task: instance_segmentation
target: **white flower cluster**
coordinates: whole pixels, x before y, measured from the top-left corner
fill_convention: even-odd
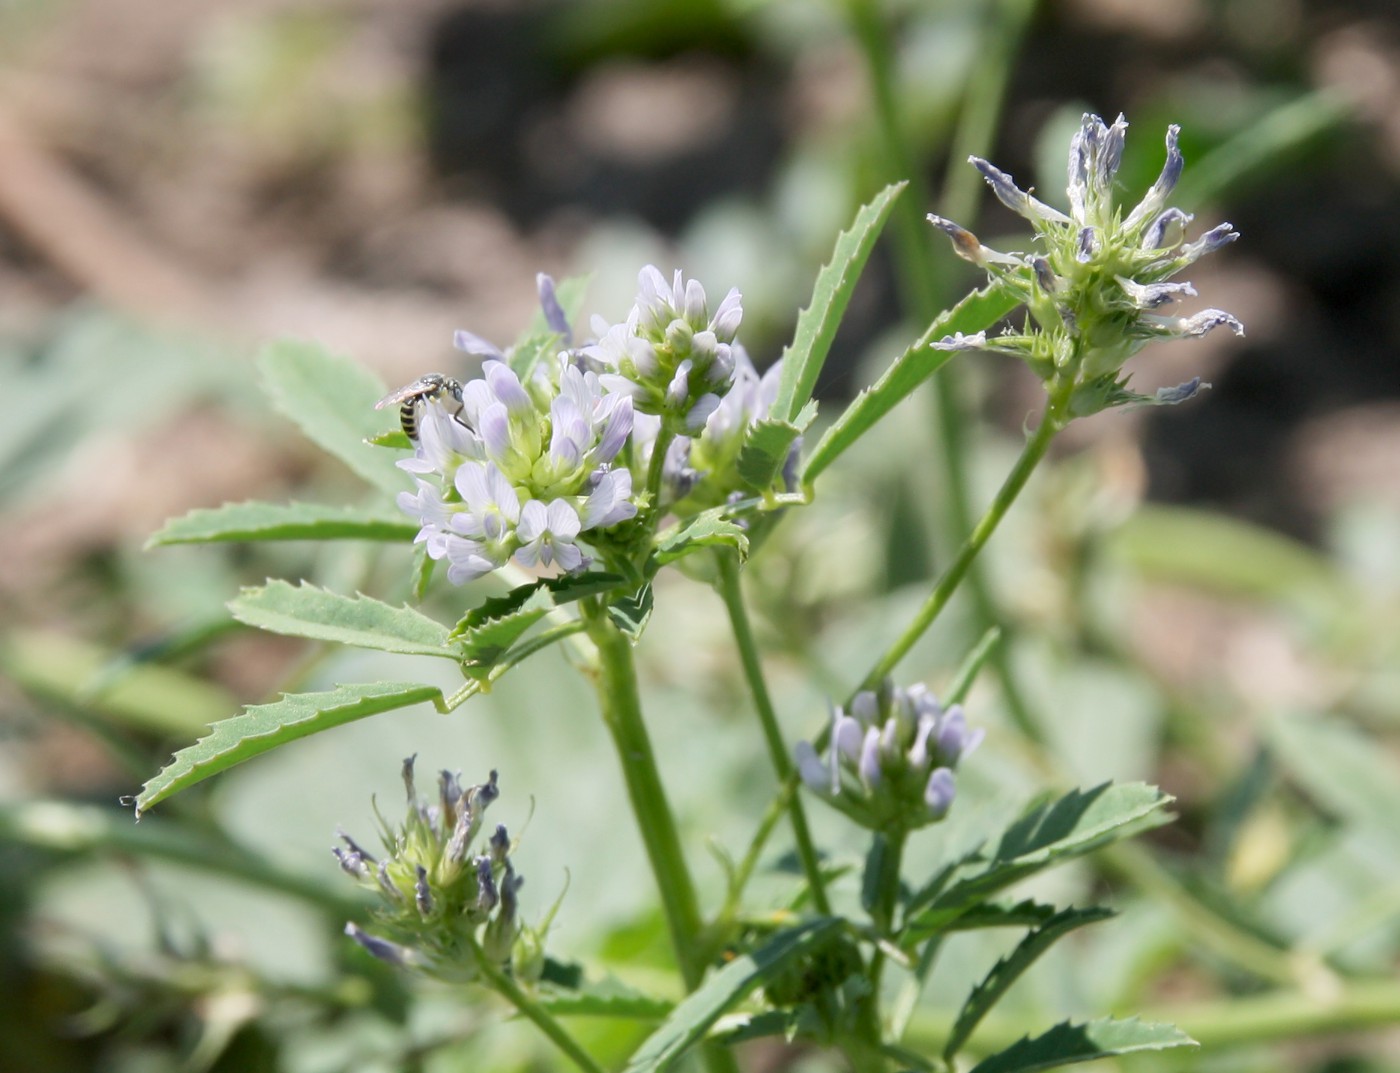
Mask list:
[[[777,366],[760,378],[735,336],[742,314],[738,291],[731,291],[711,315],[701,284],[677,274],[669,286],[656,268],[647,265],[639,276],[640,293],[626,320],[613,326],[595,317],[598,340],[575,347],[549,277],[539,277],[541,305],[557,346],[522,383],[507,355],[470,332],[457,332],[457,347],[486,357],[481,376],[452,391],[423,392],[408,401],[415,409],[415,453],[398,464],[415,477],[416,491],[400,493],[398,505],[421,523],[417,538],[432,559],[447,561],[449,581],[459,585],[514,561],[576,573],[591,562],[585,546],[649,508],[684,513],[718,505],[741,486],[735,465],[748,426],[766,416],[777,390]],[[644,489],[651,451],[667,420],[678,435],[669,440],[662,488]]]

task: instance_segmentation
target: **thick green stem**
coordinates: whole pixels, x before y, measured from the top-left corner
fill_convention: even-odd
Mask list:
[[[583,609],[589,635],[597,649],[598,661],[595,685],[604,722],[611,734],[623,773],[630,801],[660,893],[663,910],[684,985],[689,992],[700,986],[708,959],[697,897],[643,718],[631,641],[608,618],[597,601],[584,601]],[[738,1073],[733,1055],[720,1044],[704,1044],[699,1051],[708,1073]]]
[[[491,987],[504,997],[525,1017],[531,1021],[584,1073],[603,1073],[603,1068],[591,1058],[561,1024],[520,987],[517,982],[478,947],[474,946],[478,968]]]
[[[874,689],[918,640],[939,615],[958,586],[968,575],[973,562],[1046,453],[1051,442],[1064,423],[1053,397],[1043,414],[1040,424],[1030,437],[989,507],[963,544],[953,561],[938,579],[928,597],[904,632],[864,678],[862,688]]]
[[[694,887],[643,718],[631,642],[598,608],[587,608],[588,632],[598,650],[599,670],[595,685],[604,721],[612,737],[649,861],[661,894],[662,906],[686,990],[694,990],[703,975],[705,960],[701,950],[701,919]]]
[[[786,783],[795,770],[780,729],[764,676],[757,645],[744,603],[736,556],[721,553],[717,556],[720,578],[720,594],[725,603],[745,674],[775,773],[780,781]],[[788,795],[787,809],[793,830],[797,853],[808,882],[814,907],[821,915],[830,915],[831,909],[826,893],[818,855],[812,840],[800,794]]]

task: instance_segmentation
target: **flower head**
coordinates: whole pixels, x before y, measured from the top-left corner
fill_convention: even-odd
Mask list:
[[[742,316],[740,293],[733,288],[711,313],[703,286],[696,280],[686,280],[678,269],[669,285],[657,268],[648,265],[639,274],[639,294],[626,319],[613,325],[596,316],[592,322],[597,341],[580,349],[583,356],[602,370],[602,383],[610,390],[625,393],[633,399],[639,412],[656,415],[674,423],[675,430],[696,433],[719,402],[719,395],[732,381],[735,364],[733,344]]]
[[[795,754],[799,774],[809,789],[862,824],[876,830],[912,830],[943,818],[952,802],[955,788],[954,769],[982,741],[983,730],[969,730],[962,707],[955,704],[945,709],[923,685],[897,688],[888,679],[878,692],[862,691],[853,698],[849,711],[837,707],[832,714],[832,732],[824,759],[810,742],[799,742]]]
[[[776,398],[782,366],[781,359],[760,376],[742,345],[732,344],[734,367],[732,384],[709,413],[697,434],[677,436],[670,444],[663,469],[663,505],[681,517],[723,504],[731,496],[748,488],[739,476],[738,461],[749,428],[767,417]],[[633,439],[639,464],[645,465],[660,429],[660,421],[640,414],[635,418]],[[790,465],[795,463],[801,445],[799,440],[790,448]],[[783,474],[790,488],[794,480],[790,473]]]
[[[345,833],[333,852],[345,872],[380,898],[371,932],[349,923],[345,931],[372,955],[396,965],[421,969],[441,979],[457,981],[476,979],[479,956],[498,964],[509,961],[519,931],[516,894],[522,882],[509,859],[512,844],[504,826],[497,825],[484,847],[476,847],[487,807],[499,796],[495,770],[485,783],[463,789],[456,773],[440,772],[436,801],[420,801],[415,788],[414,757],[403,763],[403,778],[407,794],[407,817],[395,828],[380,818],[384,857],[376,858]]]
[[[941,217],[929,216],[932,223],[948,235],[957,254],[987,270],[993,279],[1022,301],[1029,314],[1024,328],[995,337],[954,335],[932,345],[943,350],[982,349],[1019,356],[1048,383],[1065,389],[1065,419],[1124,403],[1165,404],[1180,402],[1194,392],[1166,391],[1147,396],[1130,392],[1121,370],[1126,360],[1150,341],[1166,338],[1197,338],[1220,326],[1242,336],[1244,328],[1236,318],[1216,308],[1185,317],[1161,316],[1157,311],[1197,292],[1187,282],[1166,282],[1199,258],[1239,238],[1229,223],[1219,225],[1194,242],[1182,242],[1192,217],[1166,203],[1184,168],[1176,125],[1167,128],[1166,159],[1160,175],[1138,204],[1125,213],[1115,200],[1115,184],[1128,126],[1122,115],[1111,125],[1087,113],[1070,144],[1067,172],[1068,216],[1017,187],[1013,178],[979,157],[970,158],[1001,202],[1030,222],[1041,253],[1002,253],[984,246],[974,234]]]
[[[399,494],[399,506],[421,523],[417,538],[433,560],[447,559],[449,580],[458,585],[500,568],[513,557],[526,566],[556,567],[567,572],[581,570],[589,561],[577,541],[589,531],[600,531],[635,516],[630,470],[611,466],[633,429],[632,397],[605,391],[597,374],[582,370],[565,351],[527,386],[504,360],[486,360],[480,377],[463,385],[461,400],[434,398],[423,401],[414,456],[398,464],[415,477],[416,491]]]

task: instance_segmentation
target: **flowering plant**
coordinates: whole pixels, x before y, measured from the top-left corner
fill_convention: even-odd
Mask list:
[[[1149,785],[1104,785],[1041,799],[1009,822],[987,820],[970,846],[947,845],[939,868],[920,874],[903,866],[911,837],[979,804],[954,788],[984,734],[965,695],[996,641],[994,632],[964,657],[940,700],[922,683],[896,685],[894,669],[939,615],[1057,433],[1076,417],[1123,404],[1185,402],[1200,381],[1150,397],[1129,392],[1122,363],[1149,341],[1241,326],[1218,309],[1171,319],[1153,311],[1195,291],[1170,277],[1236,235],[1227,224],[1183,245],[1187,215],[1164,204],[1183,165],[1171,127],[1162,177],[1125,215],[1113,194],[1126,125],[1086,115],[1069,151],[1068,215],[1034,198],[987,161],[972,159],[998,198],[1032,224],[1036,247],[1020,254],[994,251],[957,224],[932,216],[959,254],[988,271],[990,287],[942,316],[806,450],[816,408],[811,394],[861,269],[902,188],[893,185],[865,206],[838,240],[784,356],[760,375],[738,338],[743,306],[733,289],[713,308],[701,283],[644,267],[635,304],[617,321],[594,317],[590,339],[575,341],[560,285],[538,277],[542,324],[506,351],[463,331],[457,347],[485,360],[465,384],[438,372],[393,393],[354,366],[296,345],[271,351],[264,370],[274,386],[334,382],[337,391],[296,413],[309,432],[397,502],[401,518],[370,510],[243,503],[173,521],[155,541],[356,537],[416,544],[415,591],[423,593],[440,563],[454,592],[503,574],[510,590],[477,600],[449,625],[409,608],[278,581],[244,592],[231,606],[239,620],[277,632],[451,661],[464,681],[452,695],[419,681],[347,684],[249,709],[182,752],[134,798],[138,815],[190,784],[284,742],[361,717],[427,702],[449,712],[543,649],[563,643],[594,688],[656,883],[682,996],[633,996],[607,1008],[659,1023],[630,1058],[629,1073],[665,1069],[691,1050],[713,1072],[739,1068],[731,1044],[766,1034],[836,1047],[860,1070],[951,1068],[981,1021],[1013,981],[1063,934],[1108,915],[1105,910],[998,900],[1002,891],[1032,874],[1164,821],[1168,797]],[[748,556],[782,514],[812,502],[822,473],[902,399],[958,352],[1012,353],[1033,368],[1048,388],[1046,409],[993,502],[899,635],[812,737],[791,745],[779,724],[739,578]],[[405,765],[408,819],[384,827],[382,857],[346,836],[335,852],[344,870],[381,902],[370,923],[347,928],[368,954],[401,968],[497,991],[582,1070],[604,1067],[553,1011],[590,1008],[587,980],[544,954],[545,925],[522,921],[510,838],[503,826],[477,846],[499,777],[464,790],[457,774],[442,773],[435,804],[418,800],[411,759]],[[644,717],[633,653],[647,626],[658,574],[682,560],[699,566],[722,595],[774,775],[774,819],[761,825],[720,909],[703,910]],[[907,1002],[891,1012],[890,972],[916,997],[951,931],[1023,927],[1026,935],[968,996],[936,1057],[906,1045]],[[1191,1042],[1172,1026],[1109,1019],[1052,1028],[984,1060],[979,1071],[1033,1069]],[[785,814],[801,879],[785,906],[765,914],[742,911],[753,863]],[[861,827],[868,839],[857,908],[834,862],[817,848],[800,789]],[[375,402],[400,406],[401,429],[378,421]],[[1021,324],[991,338],[986,329],[1019,306]]]

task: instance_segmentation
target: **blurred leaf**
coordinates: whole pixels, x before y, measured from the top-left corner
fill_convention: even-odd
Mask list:
[[[405,606],[396,608],[363,595],[348,597],[305,583],[295,586],[285,581],[274,580],[261,587],[247,588],[227,605],[235,618],[246,624],[278,634],[302,637],[401,654],[432,656],[461,660],[461,649],[450,645],[447,627]]]
[[[169,861],[289,894],[340,915],[361,913],[366,902],[349,885],[343,888],[327,884],[322,875],[307,875],[286,871],[235,843],[211,836],[209,829],[193,829],[155,816],[138,825],[128,815],[109,806],[81,805],[63,801],[35,800],[0,804],[0,839],[65,853],[80,854],[121,854]]]
[[[778,392],[769,412],[773,421],[794,425],[812,393],[862,269],[898,195],[904,190],[905,182],[889,185],[858,211],[850,228],[838,235],[831,258],[818,274],[810,303],[799,315],[792,343],[784,350]]]
[[[1354,823],[1371,826],[1393,838],[1400,839],[1397,821],[1400,816],[1400,768],[1391,754],[1376,741],[1337,716],[1317,716],[1298,714],[1277,717],[1265,723],[1264,732],[1286,770],[1323,806]]]
[[[943,1058],[950,1064],[983,1017],[998,1001],[1015,980],[1058,940],[1079,927],[1112,917],[1115,913],[1108,908],[1091,907],[1083,909],[1068,908],[1059,912],[1029,932],[1011,953],[997,962],[982,981],[976,986],[964,1004],[952,1029],[943,1051]]]
[[[956,332],[970,334],[989,328],[1017,306],[1016,300],[1000,288],[993,286],[969,294],[955,306],[936,319],[926,332],[896,359],[873,386],[862,390],[847,408],[827,430],[807,460],[802,476],[803,483],[810,485],[824,469],[900,402],[951,358],[955,352],[930,349],[932,343]]]
[[[398,416],[373,409],[387,389],[371,371],[348,359],[330,354],[317,344],[297,341],[281,341],[265,347],[257,360],[265,390],[277,409],[300,427],[309,439],[340,460],[369,483],[392,494],[407,489],[407,479],[390,452],[372,447],[367,441],[390,430]]]
[[[119,675],[110,672],[117,655],[77,639],[47,632],[14,632],[0,639],[0,667],[10,679],[32,694],[77,709],[94,712],[111,722],[164,736],[189,737],[235,705],[234,699],[216,686],[172,668],[146,663],[131,664]]]
[[[1186,169],[1175,194],[1179,204],[1194,206],[1213,201],[1252,173],[1273,174],[1284,159],[1297,153],[1301,147],[1340,125],[1356,111],[1355,106],[1336,91],[1319,91],[1290,101],[1243,125],[1239,132]]]
[[[340,685],[330,692],[287,695],[273,703],[248,707],[242,714],[214,723],[209,734],[194,744],[176,752],[170,763],[146,783],[133,801],[137,818],[158,802],[210,776],[291,741],[375,714],[431,700],[441,710],[445,701],[439,688],[415,683],[383,682],[370,684]]]
[[[970,1073],[1026,1073],[1123,1054],[1185,1046],[1196,1046],[1195,1041],[1172,1025],[1106,1018],[1078,1025],[1066,1021],[1033,1039],[1026,1037],[1005,1050],[978,1063]]]
[[[356,539],[379,541],[412,541],[420,528],[400,514],[396,516],[363,508],[297,503],[282,504],[248,501],[207,509],[197,509],[169,521],[147,540],[147,547],[187,543],[277,540],[311,540]]]
[[[756,950],[738,956],[707,979],[699,988],[680,1003],[657,1030],[644,1042],[628,1063],[625,1073],[650,1073],[668,1068],[700,1040],[719,1018],[755,989],[843,926],[838,918],[820,918],[777,933]]]
[[[675,1003],[643,992],[613,977],[592,981],[584,979],[582,967],[574,966],[577,982],[565,987],[552,981],[542,988],[538,996],[539,1004],[555,1016],[588,1016],[621,1018],[639,1020],[660,1020],[674,1009]],[[557,970],[550,975],[560,976]]]
[[[1151,506],[1141,508],[1106,539],[1110,551],[1150,577],[1177,581],[1231,594],[1280,599],[1299,596],[1325,599],[1334,610],[1345,611],[1353,607],[1355,595],[1343,574],[1313,549],[1282,535],[1244,521],[1201,510],[1179,507]]]

